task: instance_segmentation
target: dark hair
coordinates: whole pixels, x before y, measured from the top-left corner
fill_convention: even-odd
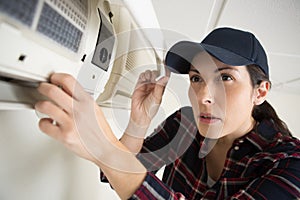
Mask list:
[[[254,106],[253,110],[252,111],[252,117],[258,122],[260,122],[264,120],[268,120],[272,121],[276,129],[284,135],[290,135],[291,137],[291,133],[288,128],[285,122],[282,121],[278,116],[276,112],[272,106],[266,101],[265,100],[262,104]],[[258,86],[263,81],[268,81],[271,85],[271,82],[268,77],[258,66],[254,65],[247,65],[247,70],[250,76],[251,83],[253,87]]]

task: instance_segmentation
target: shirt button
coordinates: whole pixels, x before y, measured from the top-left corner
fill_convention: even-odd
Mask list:
[[[239,150],[239,146],[236,146],[235,145],[234,150],[238,151],[236,150]]]
[[[245,140],[241,139],[240,138],[239,143],[243,143],[244,141]]]

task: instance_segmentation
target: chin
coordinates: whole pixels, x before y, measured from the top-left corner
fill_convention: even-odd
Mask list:
[[[223,126],[219,127],[221,126],[209,126],[203,127],[199,125],[198,124],[198,128],[200,135],[202,135],[204,137],[211,139],[218,139],[222,137],[223,137]]]

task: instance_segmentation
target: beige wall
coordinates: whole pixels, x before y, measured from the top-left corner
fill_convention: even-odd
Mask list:
[[[37,123],[38,120],[33,110],[26,110],[24,111],[0,111],[0,160],[1,164],[0,171],[0,200],[57,200],[110,199],[118,199],[113,192],[105,192],[110,190],[109,186],[99,183],[99,172],[96,166],[75,156],[67,150],[60,144],[38,130]]]
[[[271,91],[269,94],[269,101],[271,104],[275,109],[280,118],[284,121],[285,121],[293,135],[296,137],[300,138],[300,123],[299,119],[300,109],[300,94],[285,93],[284,91],[277,90]]]

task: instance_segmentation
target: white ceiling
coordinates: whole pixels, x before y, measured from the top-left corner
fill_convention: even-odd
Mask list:
[[[273,86],[273,90],[283,92],[295,93],[300,94],[300,14],[300,0],[183,0],[152,0],[161,28],[171,30],[187,36],[193,40],[197,41],[201,41],[207,33],[216,27],[228,26],[243,29],[251,32],[255,34],[265,48],[269,58],[270,73]]]

